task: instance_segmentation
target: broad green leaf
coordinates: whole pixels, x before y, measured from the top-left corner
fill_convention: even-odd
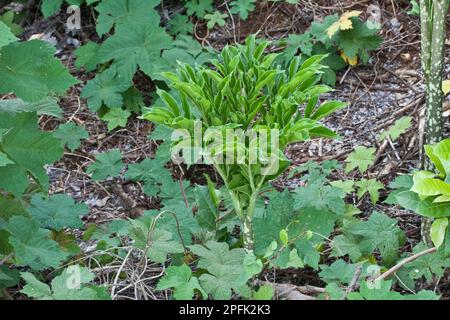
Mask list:
[[[126,127],[128,120],[131,115],[132,114],[128,111],[121,108],[114,108],[112,109],[111,109],[105,114],[101,117],[101,119],[108,122],[108,130],[111,131],[118,127]]]
[[[354,180],[343,180],[345,181],[339,180],[335,180],[337,181],[331,181],[330,184],[331,185],[334,187],[338,188],[345,192],[346,194],[350,194],[354,191],[354,187],[353,187],[355,183]]]
[[[81,140],[89,138],[89,134],[84,127],[79,126],[72,122],[71,122],[60,125],[54,133],[54,137],[61,140],[68,149],[73,152],[75,150],[81,145]]]
[[[357,266],[356,264],[347,264],[343,259],[338,259],[329,266],[325,265],[320,265],[321,271],[319,274],[321,279],[327,283],[337,282],[348,285],[351,281],[355,273]]]
[[[64,94],[68,88],[78,83],[78,81],[72,77],[62,63],[54,58],[56,49],[46,42],[38,40],[33,40],[24,42],[15,42],[1,48],[0,61],[0,93],[5,93],[14,92],[18,98],[28,101],[37,101],[42,100],[50,94]]]
[[[359,181],[355,181],[355,185],[358,189],[357,196],[358,194],[358,199],[361,199],[367,192],[370,196],[371,201],[374,205],[378,202],[379,198],[379,190],[383,189],[384,185],[380,182],[375,179],[362,179]]]
[[[332,257],[342,257],[348,255],[351,261],[356,262],[361,258],[362,254],[361,250],[358,243],[347,237],[343,235],[338,235],[333,239],[332,246]]]
[[[376,150],[375,148],[368,148],[361,146],[357,146],[353,152],[345,159],[346,164],[345,172],[347,173],[351,171],[356,168],[358,168],[359,172],[362,174],[367,171],[367,170],[373,163],[375,159],[375,155],[374,154]]]
[[[186,2],[185,6],[187,10],[187,14],[191,16],[191,15],[195,15],[198,19],[203,19],[206,13],[215,11],[214,10],[213,3],[213,0],[190,0]]]
[[[240,18],[245,21],[248,17],[249,13],[253,11],[255,8],[255,4],[256,0],[240,0],[238,1],[233,1],[230,3],[231,7],[231,13],[235,14],[239,14]]]
[[[188,16],[178,13],[169,21],[169,33],[173,35],[184,34],[193,34],[194,24],[189,20]]]
[[[0,20],[0,49],[4,46],[9,44],[18,40],[7,25]]]
[[[223,27],[226,23],[225,19],[229,16],[228,15],[220,12],[221,11],[216,11],[212,14],[205,14],[204,19],[208,21],[207,24],[208,29],[213,29],[215,25],[217,25],[221,27]]]
[[[244,294],[248,297],[251,293],[248,287],[239,281],[242,275],[245,253],[244,249],[234,249],[230,250],[227,244],[218,242],[208,241],[205,246],[197,245],[190,246],[191,251],[200,258],[198,263],[198,267],[209,272],[200,276],[200,283],[203,288],[217,300],[227,300],[231,298],[232,290],[238,293]]]
[[[140,0],[117,0],[113,1],[103,1],[95,8],[99,15],[96,22],[96,27],[97,33],[101,36],[110,31],[114,26],[127,28],[132,23],[136,23],[142,26],[150,25],[151,26],[158,26],[160,21],[160,16],[154,8],[159,5],[160,1],[158,0],[148,0],[144,1]]]
[[[25,102],[20,99],[9,99],[0,101],[0,112],[16,113],[25,112],[35,112],[39,115],[49,115],[58,118],[62,118],[62,111],[58,104],[57,100],[53,98],[47,98],[41,101],[33,102]]]
[[[121,153],[119,149],[112,149],[110,151],[98,154],[96,157],[96,162],[90,165],[87,169],[87,173],[92,174],[92,179],[96,181],[103,180],[109,177],[117,177],[120,173],[124,166]]]
[[[28,272],[22,272],[21,275],[22,279],[27,283],[20,292],[24,294],[31,298],[46,300],[50,300],[52,295],[51,288],[46,284],[38,280],[32,273]]]
[[[121,108],[124,102],[122,94],[124,92],[131,86],[131,81],[126,79],[113,68],[111,68],[99,74],[92,80],[87,83],[82,92],[81,97],[88,100],[88,106],[93,111],[98,111],[103,105],[109,108]]]
[[[33,113],[24,113],[14,114],[2,113],[0,119],[0,131],[5,128],[7,132],[2,135],[0,146],[2,150],[14,164],[10,164],[0,168],[0,188],[12,193],[17,196],[20,197],[29,184],[29,173],[45,188],[48,184],[48,177],[44,169],[44,165],[53,163],[61,158],[63,154],[63,149],[61,143],[50,133],[39,130],[37,123],[37,116]]]
[[[371,254],[375,249],[379,249],[382,257],[386,264],[392,264],[397,259],[400,246],[403,244],[405,236],[402,230],[396,225],[397,221],[384,214],[374,212],[367,221],[356,223],[349,228],[350,233],[361,237],[360,247],[363,252],[367,255]]]
[[[0,167],[3,167],[10,164],[14,164],[14,162],[10,160],[6,154],[0,151]]]
[[[150,24],[142,25],[138,23],[130,23],[125,27],[117,29],[115,34],[106,40],[103,44],[98,53],[99,62],[103,62],[114,61],[110,70],[117,70],[119,75],[130,82],[138,68],[147,75],[153,79],[162,79],[160,72],[167,69],[165,61],[161,56],[163,50],[171,49],[173,45],[171,37],[160,27]]]
[[[445,237],[447,233],[448,222],[448,218],[440,218],[435,220],[431,226],[430,233],[431,238],[436,248],[438,248],[443,244]]]
[[[157,290],[163,290],[173,288],[173,297],[177,300],[191,300],[195,294],[195,290],[197,290],[202,294],[203,298],[207,298],[207,294],[201,287],[198,281],[198,278],[193,276],[190,267],[185,264],[179,266],[171,266],[166,269],[166,274],[159,282],[157,286]]]
[[[30,207],[28,211],[33,218],[37,220],[42,228],[46,228],[53,229],[57,231],[63,230],[65,228],[79,229],[83,227],[83,223],[80,217],[86,215],[88,212],[88,207],[84,204],[77,204],[70,196],[62,194],[56,194],[44,200],[40,195],[33,196]]]
[[[260,287],[254,292],[253,293],[253,300],[272,300],[274,297],[274,291],[273,287],[268,285],[265,285]]]
[[[394,123],[395,124],[386,131],[383,131],[380,135],[379,140],[381,141],[387,138],[388,136],[393,141],[395,141],[411,127],[411,123],[412,119],[411,117],[402,117]]]
[[[55,268],[66,258],[66,254],[58,247],[57,243],[49,238],[49,231],[39,227],[39,222],[22,216],[13,216],[3,228],[5,230],[9,233],[9,242],[14,249],[16,265],[21,266],[29,266],[36,270],[42,270],[50,267]]]
[[[83,68],[88,72],[95,70],[97,67],[98,62],[97,60],[97,56],[100,45],[94,42],[88,42],[88,43],[80,47],[74,51],[76,57],[75,66],[78,70],[79,69]]]

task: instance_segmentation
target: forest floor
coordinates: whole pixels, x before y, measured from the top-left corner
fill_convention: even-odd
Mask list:
[[[358,145],[377,148],[376,163],[369,171],[368,177],[377,178],[387,185],[398,174],[407,173],[419,165],[420,120],[424,102],[424,87],[420,67],[420,30],[418,17],[408,14],[408,1],[319,1],[302,1],[297,7],[284,3],[277,3],[266,6],[259,5],[246,21],[236,25],[231,21],[223,27],[207,33],[205,24],[196,24],[196,37],[202,45],[220,49],[226,44],[242,40],[248,35],[259,31],[266,39],[275,40],[293,33],[300,33],[306,30],[314,19],[320,19],[330,14],[353,10],[360,10],[366,13],[370,4],[377,2],[381,9],[383,43],[372,56],[369,64],[365,66],[351,67],[339,74],[336,87],[330,98],[348,102],[348,107],[327,118],[326,124],[342,135],[342,140],[331,140],[321,139],[290,146],[287,152],[293,168],[309,160],[320,161],[335,159],[341,161]],[[109,133],[106,126],[95,113],[91,112],[80,95],[83,82],[95,76],[77,71],[72,67],[74,44],[83,43],[94,36],[94,24],[83,24],[83,32],[75,35],[66,35],[62,26],[65,16],[58,16],[48,20],[30,19],[25,38],[35,34],[43,34],[56,38],[59,49],[59,56],[81,82],[60,101],[64,112],[64,119],[58,120],[43,116],[40,121],[43,130],[52,130],[65,121],[73,121],[84,126],[89,132],[90,136],[75,153],[66,153],[61,161],[47,168],[51,179],[51,193],[63,192],[89,205],[90,213],[85,219],[86,224],[99,224],[119,218],[137,217],[145,210],[158,208],[158,202],[142,193],[139,184],[126,182],[119,185],[114,181],[92,182],[84,169],[93,162],[96,153],[116,148],[122,151],[125,163],[134,163],[153,156],[157,143],[147,138],[153,128],[150,122],[132,118],[126,127]],[[380,203],[374,207],[369,201],[353,199],[363,214],[375,210],[384,212],[397,219],[400,225],[406,232],[408,240],[402,250],[409,251],[420,239],[420,218],[410,212]],[[413,126],[394,143],[379,143],[377,135],[405,115],[413,117]],[[321,285],[320,281],[314,272],[292,273],[285,271],[275,277],[285,282],[293,282],[302,284]],[[201,166],[182,172],[178,167],[173,170],[174,177],[186,179],[194,183],[204,183],[203,172],[211,172],[210,168]],[[298,177],[290,178],[286,175],[273,183],[280,188],[297,186],[300,182]],[[135,78],[144,94],[153,90],[153,85],[145,76]],[[450,292],[450,284],[444,281],[439,284],[441,292]],[[353,177],[340,170],[335,177],[341,180]],[[177,10],[177,7],[168,7],[163,10]],[[450,73],[450,65],[446,64],[446,73]],[[85,243],[84,249],[89,250],[90,243]],[[386,197],[386,193],[382,193],[380,201]],[[151,97],[147,95],[147,102],[151,102]]]

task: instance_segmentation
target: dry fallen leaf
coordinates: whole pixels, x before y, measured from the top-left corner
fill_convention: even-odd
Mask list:
[[[360,11],[353,10],[355,11],[350,11],[346,12],[341,16],[339,20],[330,26],[327,30],[328,36],[331,38],[337,31],[342,30],[348,30],[353,28],[353,26],[352,22],[349,18],[361,16],[362,12]]]
[[[450,80],[446,80],[444,81],[443,81],[442,85],[442,89],[444,93],[444,95],[446,95],[450,93]]]

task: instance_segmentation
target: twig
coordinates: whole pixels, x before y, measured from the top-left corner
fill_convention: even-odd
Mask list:
[[[351,281],[345,291],[341,299],[341,300],[345,300],[347,298],[348,294],[355,290],[358,284],[358,282],[362,272],[362,266],[360,265],[359,264],[356,268],[355,272]]]
[[[397,264],[376,278],[372,281],[375,282],[380,281],[385,279],[396,272],[400,269],[405,265],[412,262],[421,257],[428,254],[436,252],[436,247],[433,247],[413,255],[401,261]]]

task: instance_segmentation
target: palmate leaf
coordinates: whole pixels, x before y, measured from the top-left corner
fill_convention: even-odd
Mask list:
[[[96,60],[97,55],[100,45],[94,42],[88,42],[88,43],[80,47],[74,51],[76,57],[75,66],[78,70],[84,67],[87,72],[94,71],[97,67],[97,58]]]
[[[54,195],[47,199],[43,199],[40,195],[33,196],[30,207],[28,211],[33,218],[39,221],[41,227],[52,229],[59,231],[66,227],[75,229],[76,228],[83,228],[83,223],[80,218],[88,213],[88,207],[84,204],[76,204],[74,200],[69,196],[62,194]]]
[[[332,246],[332,251],[331,256],[336,257],[342,257],[348,255],[351,261],[356,262],[361,258],[362,254],[361,250],[358,243],[352,239],[344,235],[338,235],[333,239]]]
[[[36,270],[41,270],[52,267],[55,268],[66,258],[66,254],[59,248],[57,243],[49,238],[49,231],[41,228],[40,229],[39,222],[23,216],[13,216],[2,228],[9,233],[9,244],[14,248],[15,264],[19,266],[29,266]]]
[[[385,139],[389,136],[392,141],[395,141],[411,127],[411,123],[412,119],[411,117],[402,117],[394,123],[394,125],[390,127],[387,131],[382,132],[379,137],[380,141]]]
[[[181,243],[175,240],[172,232],[156,228],[155,230],[150,230],[153,218],[145,217],[138,220],[129,220],[132,226],[130,230],[129,229],[130,236],[134,241],[134,246],[146,251],[148,258],[152,261],[160,263],[164,263],[167,259],[167,254],[174,254],[183,253],[184,249]]]
[[[169,33],[173,35],[184,34],[193,34],[194,24],[189,20],[188,16],[178,13],[169,21]]]
[[[128,111],[121,108],[114,108],[109,110],[108,111],[108,112],[101,117],[101,119],[108,122],[108,130],[111,131],[118,127],[126,127],[128,120],[132,113]]]
[[[370,283],[366,281],[361,281],[360,288],[359,292],[352,292],[348,294],[348,300],[438,300],[439,296],[432,291],[422,290],[416,294],[402,295],[399,292],[391,291],[392,283],[391,279],[390,281],[381,281],[374,284]]]
[[[185,264],[179,266],[171,266],[166,269],[166,274],[159,282],[157,286],[157,290],[162,290],[166,289],[173,288],[173,297],[177,300],[191,300],[195,294],[195,290],[197,290],[202,294],[203,298],[207,298],[207,295],[200,285],[197,278],[193,276],[190,267]]]
[[[357,168],[362,175],[373,163],[375,158],[374,154],[376,150],[375,148],[368,148],[361,146],[357,146],[352,153],[351,152],[345,161],[346,163],[345,172],[347,173],[353,170],[353,169]]]
[[[123,98],[122,93],[128,89],[131,85],[131,80],[126,79],[113,68],[111,68],[97,75],[93,80],[89,81],[83,90],[81,97],[88,100],[89,109],[96,112],[104,105],[110,108],[121,108],[123,105]]]
[[[197,17],[201,19],[203,19],[206,13],[212,12],[214,11],[213,4],[213,0],[190,0],[186,2],[185,6],[187,10],[187,14],[191,16],[191,15],[195,15]]]
[[[3,151],[14,164],[10,164],[0,168],[0,188],[12,193],[17,196],[20,197],[29,184],[28,175],[30,173],[44,188],[48,183],[48,178],[44,169],[44,165],[52,163],[60,159],[63,153],[63,149],[60,141],[53,137],[51,133],[40,131],[37,126],[37,119],[35,113],[22,113],[16,114],[2,113],[0,119],[0,130],[4,129],[8,131],[2,135],[0,142]]]
[[[56,50],[49,43],[38,40],[32,40],[25,42],[15,42],[1,48],[0,55],[0,93],[14,92],[16,96],[26,101],[37,101],[46,98],[50,93],[63,94],[70,86],[75,85],[78,81],[72,77],[62,63],[54,58]]]
[[[212,241],[208,241],[205,246],[195,245],[189,247],[194,254],[200,257],[198,267],[209,272],[200,276],[200,283],[204,290],[213,296],[214,299],[221,300],[230,300],[233,290],[244,297],[249,297],[252,293],[245,283],[239,281],[243,272],[245,252],[242,248],[230,250],[227,244]]]
[[[134,22],[117,29],[115,34],[104,42],[98,53],[98,59],[100,63],[106,62],[114,60],[111,68],[117,70],[120,76],[130,81],[137,70],[138,67],[147,75],[154,79],[162,79],[159,73],[167,68],[165,62],[161,56],[162,51],[172,48],[172,38],[160,27],[149,24],[142,25]]]
[[[358,189],[357,196],[358,194],[358,199],[361,199],[367,192],[370,196],[371,201],[374,205],[378,202],[379,198],[379,190],[383,189],[384,185],[380,182],[375,179],[362,179],[359,181],[355,182],[355,187],[359,188]]]
[[[230,4],[232,8],[230,9],[231,13],[235,14],[239,13],[240,18],[245,21],[248,17],[249,13],[253,11],[255,8],[255,4],[256,0],[241,0],[237,1],[232,1]]]
[[[94,275],[85,267],[77,265],[73,265],[63,270],[61,274],[53,279],[51,283],[51,287],[37,279],[32,273],[26,272],[22,272],[21,275],[26,284],[21,291],[29,297],[40,300],[109,300],[110,296],[104,288],[87,285],[94,279]]]
[[[97,20],[96,29],[97,33],[101,36],[110,31],[115,26],[127,25],[135,22],[143,26],[151,24],[153,26],[158,26],[160,21],[160,16],[154,8],[160,4],[160,0],[104,0],[95,8],[99,15]]]
[[[320,265],[321,271],[319,274],[321,279],[327,283],[331,283],[336,282],[344,284],[349,284],[354,275],[358,264],[347,264],[343,259],[338,259],[329,266],[327,265]]]
[[[54,98],[46,98],[40,101],[34,102],[26,102],[20,99],[9,99],[0,101],[0,112],[16,113],[25,112],[37,112],[38,115],[48,115],[60,118],[62,117],[62,111],[58,104],[58,100]]]
[[[352,234],[361,237],[362,239],[359,245],[361,249],[366,255],[371,254],[374,250],[379,249],[384,262],[389,265],[393,263],[397,259],[400,246],[402,245],[405,239],[404,233],[397,225],[397,221],[384,214],[374,212],[367,221],[356,223],[350,226],[348,231]]]
[[[84,127],[79,126],[72,122],[60,125],[54,133],[54,137],[61,140],[68,149],[72,151],[76,150],[81,144],[81,140],[89,138],[89,134]]]
[[[103,180],[109,177],[115,177],[119,175],[124,165],[122,161],[122,157],[121,153],[119,149],[112,149],[110,151],[98,154],[96,157],[96,162],[90,165],[87,169],[87,173],[92,174],[92,179],[97,181],[99,180]]]
[[[204,18],[208,21],[207,24],[208,29],[213,29],[216,24],[219,26],[223,27],[226,23],[225,19],[229,16],[228,15],[220,12],[221,11],[215,11],[214,13],[205,15]]]

